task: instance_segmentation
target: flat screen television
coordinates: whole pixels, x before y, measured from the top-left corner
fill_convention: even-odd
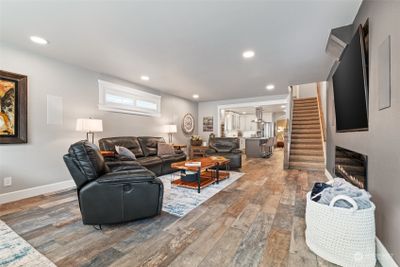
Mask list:
[[[333,86],[336,120],[336,131],[339,132],[362,131],[368,130],[368,74],[366,62],[366,56],[363,32],[362,27],[360,26],[350,42],[345,49],[342,54],[340,62],[333,76]]]

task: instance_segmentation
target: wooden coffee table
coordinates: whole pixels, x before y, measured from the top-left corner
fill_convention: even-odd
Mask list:
[[[214,157],[206,157],[189,160],[175,163],[171,164],[171,168],[183,171],[188,171],[197,172],[197,182],[186,182],[179,179],[172,182],[174,184],[182,187],[191,188],[197,188],[199,194],[201,189],[211,184],[216,183],[218,184],[220,180],[224,179],[229,178],[229,172],[227,171],[229,167],[230,160],[222,157]],[[200,166],[185,166],[189,163],[196,163],[200,161]],[[225,165],[226,171],[219,170]]]

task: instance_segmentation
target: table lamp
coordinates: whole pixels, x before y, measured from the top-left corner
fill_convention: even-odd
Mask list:
[[[164,132],[167,133],[168,133],[169,143],[172,144],[172,140],[173,136],[172,135],[173,133],[177,133],[177,126],[175,125],[165,125],[164,128]]]
[[[89,135],[93,136],[92,137],[91,140],[93,144],[94,142],[94,133],[97,132],[102,132],[103,130],[102,120],[98,119],[94,119],[90,118],[89,119],[85,118],[78,118],[76,124],[76,131],[86,132],[86,138],[89,142]]]

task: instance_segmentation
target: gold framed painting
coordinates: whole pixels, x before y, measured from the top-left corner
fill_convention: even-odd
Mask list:
[[[0,144],[10,144],[27,143],[27,76],[0,70]]]

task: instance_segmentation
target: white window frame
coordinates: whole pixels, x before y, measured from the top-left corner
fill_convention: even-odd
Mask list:
[[[131,114],[149,116],[159,117],[161,114],[161,96],[153,94],[137,89],[101,80],[98,80],[99,90],[99,110],[114,112]],[[106,97],[107,93],[113,94],[119,96],[126,97],[133,100],[133,105],[127,105],[115,103],[107,102]],[[136,101],[147,101],[155,104],[157,109],[150,109],[137,106]]]

